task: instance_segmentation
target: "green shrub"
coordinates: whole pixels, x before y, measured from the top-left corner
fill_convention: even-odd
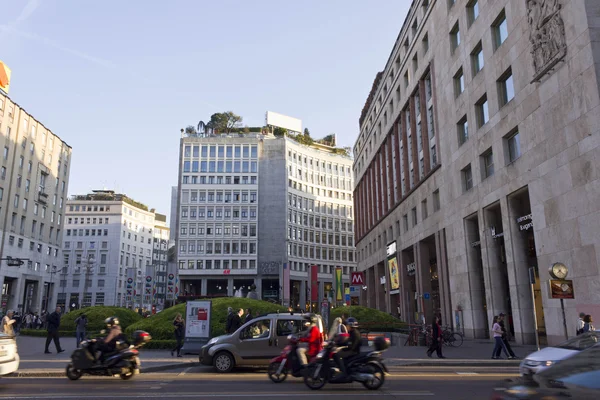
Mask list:
[[[359,329],[362,331],[370,331],[387,332],[400,330],[406,327],[406,323],[401,321],[397,318],[387,313],[374,309],[362,306],[350,306],[346,307],[338,307],[331,310],[330,322],[332,322],[335,318],[340,317],[344,314],[356,318],[359,324]]]
[[[45,329],[21,329],[20,331],[20,335],[25,336],[42,337],[46,337],[47,335],[47,330]],[[59,331],[59,336],[62,337],[75,337],[75,331]]]
[[[95,306],[73,311],[72,311],[63,315],[61,319],[60,331],[76,331],[75,319],[84,313],[88,320],[87,331],[92,334],[106,328],[104,322],[106,318],[113,316],[117,316],[121,325],[124,329],[130,325],[142,319],[142,317],[137,313],[128,309],[120,307],[99,306]]]
[[[241,308],[245,309],[250,308],[254,317],[265,314],[280,311],[282,312],[287,310],[282,306],[264,301],[255,300],[244,298],[235,298],[230,297],[226,298],[212,299],[211,322],[211,328],[210,333],[211,337],[219,336],[225,334],[225,327],[228,307],[232,307],[235,310]],[[126,329],[126,333],[129,334],[136,330],[143,330],[148,332],[152,336],[153,340],[173,340],[174,336],[173,320],[178,312],[185,318],[186,303],[183,303],[166,309],[155,315],[137,322]]]

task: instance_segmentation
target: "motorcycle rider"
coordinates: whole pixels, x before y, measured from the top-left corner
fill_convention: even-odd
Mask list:
[[[308,342],[308,349],[304,348],[298,347],[297,352],[298,357],[302,366],[306,366],[308,362],[307,359],[307,352],[309,357],[315,357],[321,349],[322,345],[322,336],[317,325],[318,325],[318,321],[317,316],[311,315],[309,320],[305,321],[305,325],[308,329],[306,336],[299,339],[300,342]]]
[[[108,331],[107,335],[100,344],[99,348],[101,352],[100,357],[100,362],[104,361],[104,355],[114,351],[116,346],[117,339],[122,335],[122,331],[120,325],[119,319],[116,317],[108,317],[105,321]]]
[[[348,376],[347,371],[347,365],[351,358],[359,354],[362,340],[360,332],[358,329],[358,321],[353,317],[349,317],[346,321],[346,326],[348,330],[349,337],[347,341],[343,344],[346,348],[334,354],[334,358],[341,371],[341,375],[339,379],[347,379]]]

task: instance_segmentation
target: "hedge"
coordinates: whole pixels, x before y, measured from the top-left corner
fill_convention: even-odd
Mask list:
[[[20,335],[26,336],[41,337],[46,337],[47,335],[47,330],[45,329],[21,329],[20,331]],[[75,331],[59,331],[59,336],[62,337],[75,337]]]
[[[350,306],[346,307],[338,307],[331,310],[330,323],[336,318],[345,314],[349,317],[353,317],[357,319],[360,331],[369,331],[386,332],[402,330],[408,327],[406,323],[387,313],[374,309],[362,306]]]
[[[210,333],[211,337],[219,336],[225,334],[225,327],[228,307],[232,307],[234,310],[242,308],[245,310],[250,308],[254,317],[264,314],[287,311],[283,306],[264,301],[248,299],[249,298],[235,298],[230,297],[222,298],[212,299],[211,324],[211,328]],[[185,317],[186,304],[184,303],[164,310],[157,314],[133,324],[126,329],[126,333],[130,335],[134,330],[143,330],[149,332],[153,340],[173,340],[174,336],[173,320],[178,312]]]
[[[74,320],[84,313],[88,318],[87,332],[98,332],[106,327],[104,323],[105,319],[112,316],[118,317],[121,326],[124,329],[143,318],[140,315],[134,311],[120,307],[98,306],[94,306],[69,312],[62,316],[60,330],[75,332],[76,328]]]

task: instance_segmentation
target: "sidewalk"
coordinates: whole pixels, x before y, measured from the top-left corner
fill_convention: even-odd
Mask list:
[[[56,355],[56,351],[53,341],[50,345],[50,350],[53,354],[44,354],[44,350],[46,338],[42,337],[17,336],[18,353],[20,357],[19,371],[14,375],[19,376],[37,377],[40,376],[65,376],[65,369],[70,360],[70,356],[76,347],[75,338],[69,337],[61,338],[60,342],[64,352]],[[143,373],[162,371],[172,369],[190,367],[198,365],[198,355],[186,355],[182,358],[172,357],[169,350],[145,350],[143,347],[140,351],[140,357]]]
[[[501,366],[518,366],[521,360],[491,360],[491,354],[493,347],[493,342],[484,340],[465,340],[460,348],[444,347],[443,353],[446,359],[429,358],[425,355],[428,348],[416,346],[403,346],[405,340],[401,340],[398,345],[393,346],[384,353],[387,365],[392,366],[486,366],[490,367]],[[57,354],[52,342],[50,346],[51,354],[44,354],[45,338],[38,337],[18,336],[17,341],[19,355],[21,359],[19,370],[15,375],[22,377],[33,377],[64,376],[66,366],[70,360],[70,356],[75,347],[75,338],[61,338],[61,344],[65,352]],[[198,355],[185,355],[181,358],[171,357],[170,350],[146,350],[142,348],[140,352],[143,373],[163,371],[173,369],[199,366]],[[535,346],[511,344],[517,356],[523,358],[536,350]]]

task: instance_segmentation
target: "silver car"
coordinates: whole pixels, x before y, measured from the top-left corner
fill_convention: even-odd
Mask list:
[[[307,327],[305,323],[310,320],[311,314],[281,313],[258,317],[244,324],[234,334],[219,336],[211,339],[202,349],[200,353],[200,362],[205,365],[212,365],[217,372],[225,373],[229,372],[236,366],[251,366],[268,365],[271,359],[279,355],[288,343],[288,334],[300,335],[306,331]],[[324,333],[324,325],[321,317],[317,316],[319,330]]]

